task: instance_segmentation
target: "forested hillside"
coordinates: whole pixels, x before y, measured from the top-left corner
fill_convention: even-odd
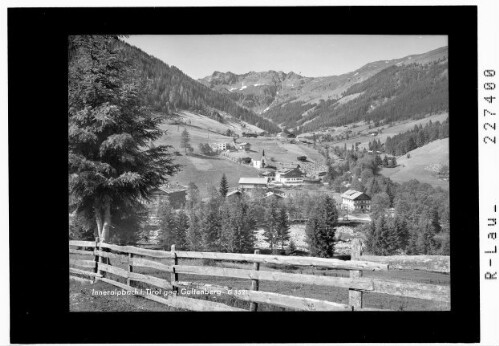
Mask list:
[[[438,122],[432,123],[431,121],[424,126],[421,125],[415,126],[413,130],[401,133],[393,137],[388,137],[385,144],[385,152],[392,155],[398,156],[406,154],[406,153],[438,139],[448,138],[449,134],[449,128],[448,119],[442,123]]]
[[[329,126],[339,126],[362,120],[374,121],[381,120],[388,122],[422,116],[442,111],[448,110],[448,76],[447,63],[446,59],[424,64],[394,65],[387,68],[366,80],[350,87],[344,92],[343,97],[355,95],[354,99],[344,103],[332,100],[322,102],[302,120],[301,132],[306,132]]]
[[[131,59],[144,77],[150,81],[150,89],[147,94],[147,100],[149,104],[155,111],[167,113],[171,113],[181,109],[195,111],[208,116],[216,115],[216,110],[226,112],[238,119],[257,126],[263,130],[273,133],[280,131],[279,127],[268,120],[262,118],[251,111],[239,105],[228,96],[215,91],[196,81],[191,78],[174,66],[170,66],[155,57],[151,56],[139,49],[119,40],[119,44],[127,58]]]

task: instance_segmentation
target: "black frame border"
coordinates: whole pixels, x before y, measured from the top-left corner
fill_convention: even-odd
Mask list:
[[[354,7],[303,7],[111,8],[8,8],[9,173],[11,343],[131,343],[294,342],[478,342],[480,338],[478,183],[478,123],[477,6],[358,6]],[[451,311],[447,312],[261,313],[256,314],[228,313],[69,313],[67,246],[67,129],[65,117],[67,110],[67,35],[80,33],[143,34],[356,34],[415,35],[449,35],[450,145],[451,238]],[[472,154],[462,159],[464,152]]]

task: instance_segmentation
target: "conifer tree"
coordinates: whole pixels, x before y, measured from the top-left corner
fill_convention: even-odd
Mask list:
[[[227,201],[224,201],[220,208],[220,236],[218,240],[218,245],[219,251],[230,252],[234,252],[233,246],[234,238],[233,219],[231,213],[231,209]]]
[[[290,237],[289,230],[290,229],[288,219],[288,215],[286,207],[283,204],[279,210],[279,224],[277,237],[278,243],[279,241],[281,245],[281,249],[284,250],[284,246],[287,241],[288,241]]]
[[[161,245],[166,249],[167,249],[176,242],[176,228],[177,224],[176,216],[171,206],[170,202],[167,199],[161,203],[159,212],[160,240]]]
[[[220,243],[223,251],[234,253],[245,253],[253,251],[255,239],[254,234],[254,230],[256,226],[255,220],[252,214],[251,209],[245,201],[240,200],[233,203],[224,202],[221,212],[222,234]]]
[[[334,201],[331,197],[325,196],[318,205],[317,205],[307,223],[306,230],[307,242],[309,245],[311,255],[319,257],[331,257],[334,255],[335,241],[335,229],[338,217],[338,213]]]
[[[203,249],[207,251],[219,251],[219,244],[221,229],[220,206],[220,202],[217,196],[212,195],[209,200],[206,204],[204,210],[202,224],[202,239]]]
[[[387,245],[386,254],[389,255],[393,255],[399,248],[399,236],[396,222],[395,218],[394,218],[389,217],[387,224],[386,222],[387,232]]]
[[[197,251],[202,249],[202,241],[201,234],[200,217],[197,210],[193,209],[188,209],[189,226],[186,233],[186,240],[187,248],[191,251]]]
[[[437,208],[433,208],[433,209],[431,212],[431,227],[433,228],[433,232],[436,234],[440,233],[442,230],[442,228],[440,224],[440,219],[439,214]]]
[[[297,251],[296,246],[293,240],[294,239],[290,239],[288,246],[286,250],[286,254],[288,255],[292,255]]]
[[[386,154],[383,159],[383,165],[384,167],[388,167],[388,158]]]
[[[389,230],[387,226],[386,219],[384,215],[380,215],[376,221],[375,224],[377,236],[377,241],[376,246],[378,255],[388,255],[389,253]]]
[[[180,210],[176,216],[175,233],[175,237],[174,242],[175,240],[176,249],[183,250],[188,250],[187,234],[189,227],[189,219],[187,215],[184,210]]]
[[[152,190],[165,183],[167,175],[173,175],[179,168],[174,164],[168,146],[153,146],[149,144],[162,136],[164,132],[158,128],[163,119],[153,116],[145,101],[145,92],[147,88],[117,45],[117,38],[113,36],[69,36],[68,90],[68,122],[69,176],[70,208],[87,220],[94,220],[100,241],[108,241],[113,215],[128,212],[151,197]]]
[[[190,147],[191,149],[190,142],[190,137],[189,133],[185,127],[183,131],[181,134],[181,138],[180,147],[185,149],[184,150],[185,154],[187,154],[187,151]]]
[[[276,247],[278,240],[278,235],[280,224],[280,218],[279,209],[277,203],[277,199],[272,196],[270,202],[265,211],[264,218],[264,232],[263,234],[265,239],[269,244],[271,251],[275,254]]]
[[[419,227],[421,231],[419,232],[417,240],[417,244],[418,252],[422,254],[435,254],[437,246],[436,242],[434,238],[435,234],[435,229],[432,224],[431,220],[427,220],[426,218],[421,218]]]
[[[227,180],[225,173],[222,176],[220,183],[219,192],[221,196],[221,197],[225,198],[227,195],[229,188]]]
[[[420,254],[418,247],[418,235],[419,235],[417,227],[412,227],[409,232],[409,239],[407,247],[407,254],[412,255],[416,255]]]

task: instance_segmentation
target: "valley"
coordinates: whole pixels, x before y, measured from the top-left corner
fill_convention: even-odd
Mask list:
[[[224,295],[240,295],[231,289],[245,286],[242,304],[255,313],[267,304],[290,310],[362,310],[374,308],[405,310],[449,310],[449,276],[418,273],[430,255],[448,264],[450,252],[449,141],[448,53],[446,37],[378,37],[384,44],[378,50],[366,48],[373,42],[366,36],[355,44],[349,35],[275,35],[219,35],[165,36],[139,35],[134,39],[143,45],[158,39],[163,61],[130,44],[120,36],[76,35],[69,37],[68,94],[68,148],[70,265],[90,270],[70,267],[70,278],[84,283],[83,275],[122,288],[122,292],[154,286],[172,295],[151,300],[176,308],[197,311],[242,310],[231,296],[220,299],[211,293],[196,297],[179,296],[179,289],[188,287],[221,288]],[[75,311],[95,302],[79,295],[75,286],[70,297]],[[131,298],[117,309],[134,310],[137,303]],[[205,41],[213,40],[199,55],[191,52]],[[398,40],[408,43],[405,49],[392,50]],[[276,47],[279,43],[290,49],[284,54]],[[400,274],[393,272],[392,265],[408,272]],[[249,44],[255,38],[268,47]],[[170,59],[187,71],[166,63]],[[239,73],[218,71],[227,67]],[[362,261],[366,253],[373,263]]]

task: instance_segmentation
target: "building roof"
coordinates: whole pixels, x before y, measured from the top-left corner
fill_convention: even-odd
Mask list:
[[[228,195],[225,196],[229,197],[235,195],[241,195],[241,191],[237,190],[233,190],[235,191],[232,191],[226,194]]]
[[[362,192],[351,189],[349,190],[348,190],[341,195],[341,197],[353,200],[359,199],[370,199],[370,197],[364,193]]]
[[[187,187],[186,186],[178,185],[169,186],[167,185],[163,185],[165,186],[161,186],[157,189],[155,191],[159,193],[168,193],[166,194],[177,192],[186,191],[187,189]]]
[[[238,145],[243,146],[245,146],[249,144],[246,142],[242,142],[244,143],[238,143]]]
[[[281,171],[279,171],[280,175],[285,178],[299,177],[303,177],[306,175],[298,168],[292,168],[294,169],[289,169]]]
[[[274,171],[266,170],[264,172],[263,170],[260,174],[260,175],[265,176],[275,176],[275,172]]]
[[[274,192],[271,191],[267,192],[265,196],[266,198],[274,196],[277,198],[285,198],[284,194],[280,194],[275,192]]]
[[[267,185],[268,181],[268,179],[267,178],[263,178],[245,177],[241,177],[239,180],[239,184],[256,184]]]

